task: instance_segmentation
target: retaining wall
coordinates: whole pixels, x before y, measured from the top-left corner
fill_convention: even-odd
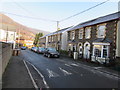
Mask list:
[[[8,63],[12,55],[12,44],[11,44],[0,42],[0,89],[2,86],[1,87],[2,81],[2,74],[3,74]]]

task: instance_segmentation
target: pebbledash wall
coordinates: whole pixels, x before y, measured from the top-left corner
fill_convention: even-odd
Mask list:
[[[11,44],[0,42],[0,80],[2,78],[2,74],[3,74],[8,63],[12,55],[12,44]]]
[[[119,23],[120,21],[119,16],[118,16],[120,12],[119,12],[112,14],[98,18],[84,23],[82,23],[72,28],[72,29],[68,31],[68,49],[71,49],[72,52],[74,47],[74,50],[78,52],[81,57],[80,58],[88,59],[92,61],[96,61],[96,60],[100,62],[101,63],[103,63],[107,61],[116,59],[116,57],[120,57],[120,26],[119,28],[120,23]],[[108,50],[109,57],[103,58],[101,58],[93,56],[94,51],[93,48],[95,42],[96,44],[97,45],[104,44],[109,46],[109,52]],[[103,38],[98,38],[97,35],[98,31],[97,27],[100,25],[105,25],[105,37]],[[88,39],[85,38],[85,28],[86,28],[89,27],[91,28],[90,34],[90,38]],[[79,39],[79,31],[82,27],[83,31],[83,38],[81,39]],[[75,36],[74,39],[71,39],[71,33],[74,32],[75,32]],[[85,47],[86,45],[90,46],[88,48],[89,50],[87,51],[86,52]],[[86,53],[90,55],[87,58],[85,55]],[[80,50],[80,46],[81,48],[81,53]]]
[[[8,63],[12,55],[12,44],[11,44],[0,42],[0,90],[2,87],[2,74],[3,74]]]

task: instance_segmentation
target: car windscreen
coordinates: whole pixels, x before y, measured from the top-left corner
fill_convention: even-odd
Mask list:
[[[39,46],[39,50],[45,50],[45,48],[40,48]]]
[[[48,48],[49,51],[56,51],[56,49],[54,48]]]

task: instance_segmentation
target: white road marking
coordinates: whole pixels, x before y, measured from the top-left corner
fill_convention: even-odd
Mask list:
[[[82,76],[83,76],[83,74],[79,74]]]
[[[45,69],[47,70],[49,74],[49,78],[54,77],[59,77],[60,75],[52,71],[53,70]]]
[[[79,66],[79,65],[72,63],[71,65],[75,66]]]
[[[25,66],[31,79],[34,87],[35,87],[36,90],[38,89],[38,87],[34,80],[32,75],[25,61],[23,60]]]
[[[67,66],[71,67],[73,67],[68,64],[64,64]]]
[[[73,74],[65,70],[60,67],[58,68],[63,72],[66,77],[66,75],[70,75]]]
[[[94,67],[94,69],[97,69],[102,68],[104,67]]]
[[[43,76],[39,70],[32,64],[30,62],[26,61],[28,63],[33,67],[42,78],[43,79],[43,83],[44,83],[46,88],[50,88],[49,87],[46,81],[45,80],[44,76]]]

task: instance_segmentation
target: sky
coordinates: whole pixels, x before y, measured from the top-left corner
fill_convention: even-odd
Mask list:
[[[100,3],[107,0],[73,0],[57,0],[59,1],[51,0],[23,0],[6,0],[0,4],[3,6],[1,7],[0,11],[4,12],[4,13],[15,21],[23,25],[37,29],[46,31],[53,32],[57,30],[57,22],[55,21],[59,21],[70,16],[83,11]],[[114,13],[118,11],[118,1],[120,0],[109,0],[109,1],[101,5],[83,13],[71,18],[64,21],[59,22],[59,28],[62,29],[71,26],[76,25],[82,22],[83,22],[97,18],[101,16],[104,16],[109,14]]]

